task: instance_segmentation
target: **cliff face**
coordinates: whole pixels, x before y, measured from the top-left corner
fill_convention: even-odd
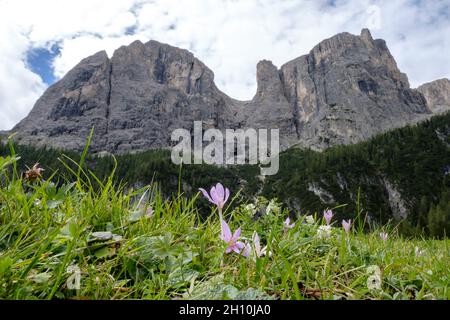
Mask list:
[[[110,60],[103,51],[83,60],[62,79],[50,87],[36,103],[31,113],[13,129],[20,143],[50,146],[81,151],[91,128],[96,128],[91,148],[95,152],[123,153],[171,146],[170,136],[173,129],[182,128],[192,130],[194,120],[204,121],[204,128],[279,128],[283,149],[295,145],[321,150],[333,145],[355,143],[366,139],[375,134],[429,117],[432,113],[424,97],[419,91],[410,89],[406,75],[400,72],[384,41],[372,39],[369,31],[364,29],[360,36],[342,33],[324,41],[312,49],[310,53],[287,63],[278,70],[270,61],[263,60],[257,64],[257,91],[252,101],[237,101],[224,94],[215,86],[213,72],[188,51],[153,41],[144,44],[138,41],[116,50]]]
[[[177,128],[191,129],[194,120],[202,120],[211,122],[215,126],[220,126],[218,114],[220,114],[224,105],[222,95],[216,88],[214,84],[212,71],[187,51],[156,42],[151,41],[144,45],[140,42],[135,42],[128,46],[119,48],[114,54],[111,60],[111,90],[108,105],[108,130],[105,150],[120,153],[159,147],[166,147],[170,145],[170,133]]]
[[[373,40],[368,30],[364,29],[360,36],[343,33],[324,41],[318,45],[307,55],[298,58],[282,66],[280,71],[288,99],[293,108],[300,144],[317,149],[322,149],[333,145],[355,143],[392,128],[399,127],[423,117],[430,113],[423,97],[419,92],[410,89],[406,75],[400,72],[384,41],[380,40]]]
[[[421,85],[417,90],[422,93],[427,101],[428,105],[433,112],[438,113],[444,112],[450,109],[450,79],[440,79]]]
[[[28,116],[19,123],[11,132],[17,132],[17,138],[21,143],[37,145],[48,145],[63,149],[80,150],[86,143],[91,128],[95,127],[96,134],[93,138],[93,146],[105,146],[107,135],[107,101],[110,90],[109,79],[110,62],[106,52],[100,52],[83,60],[62,79],[48,88],[41,98],[39,98]]]

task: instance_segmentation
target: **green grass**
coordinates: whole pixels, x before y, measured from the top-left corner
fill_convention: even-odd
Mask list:
[[[16,158],[12,149],[11,157],[0,158],[0,299],[445,299],[449,299],[449,240],[405,239],[397,235],[395,226],[388,226],[365,233],[356,225],[348,236],[343,231],[339,221],[333,220],[331,236],[323,238],[318,236],[318,228],[324,224],[321,214],[316,214],[314,223],[307,223],[300,212],[289,212],[274,200],[268,215],[265,211],[267,200],[260,198],[255,204],[255,210],[244,205],[223,213],[232,230],[242,227],[242,241],[251,241],[253,232],[257,230],[263,245],[267,245],[271,255],[253,259],[235,253],[225,254],[225,245],[220,238],[220,226],[217,211],[211,206],[211,214],[206,219],[200,215],[197,206],[201,194],[188,198],[176,191],[170,199],[163,199],[157,184],[137,190],[121,185],[114,185],[112,176],[104,181],[98,181],[94,175],[79,168],[73,172],[77,179],[58,186],[52,182],[57,173],[45,180],[30,182],[20,177],[16,170]],[[376,265],[380,270],[381,288],[370,290],[367,284],[375,275]],[[282,223],[288,215],[297,217],[294,228],[285,231]],[[380,231],[390,232],[387,243],[379,238]],[[153,209],[153,216],[145,216],[149,206]],[[79,278],[80,288],[71,286]],[[230,199],[237,194],[232,185],[228,187],[234,191]],[[102,186],[93,188],[94,183]]]

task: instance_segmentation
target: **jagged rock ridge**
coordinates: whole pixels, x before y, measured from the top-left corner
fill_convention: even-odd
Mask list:
[[[143,44],[139,40],[117,49],[111,58],[103,51],[83,60],[62,79],[50,87],[36,103],[29,115],[14,128],[16,139],[22,143],[76,150],[81,150],[92,127],[96,129],[91,146],[94,152],[124,153],[171,146],[170,136],[173,129],[182,128],[192,130],[194,120],[202,120],[205,128],[280,128],[282,149],[295,145],[320,150],[338,144],[356,143],[381,132],[429,117],[434,109],[428,107],[424,95],[410,87],[406,75],[400,72],[384,41],[373,40],[368,30],[364,29],[359,36],[343,32],[320,43],[307,54],[284,64],[279,70],[269,61],[263,60],[257,64],[257,92],[251,101],[240,101],[230,98],[215,86],[213,72],[188,51],[154,41]]]

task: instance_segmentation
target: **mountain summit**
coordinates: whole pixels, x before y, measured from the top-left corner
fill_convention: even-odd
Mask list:
[[[449,88],[446,83],[434,84],[431,88],[423,87],[421,91],[411,89],[406,75],[400,72],[384,40],[373,40],[369,30],[363,29],[359,36],[346,33],[341,33],[323,41],[305,55],[286,63],[279,69],[269,61],[263,60],[257,64],[257,92],[251,101],[239,101],[227,96],[215,86],[213,72],[188,51],[155,41],[144,43],[137,41],[116,50],[110,59],[104,50],[84,59],[55,84],[50,86],[34,106],[29,115],[12,129],[19,143],[50,146],[65,149],[82,150],[92,126],[95,130],[91,147],[94,152],[124,153],[169,147],[171,131],[178,128],[192,130],[194,121],[202,119],[204,128],[279,128],[283,150],[293,145],[321,150],[334,145],[356,143],[382,132],[427,118],[436,110],[426,99],[436,103],[428,93]]]

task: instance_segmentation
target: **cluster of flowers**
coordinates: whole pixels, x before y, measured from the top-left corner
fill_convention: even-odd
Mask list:
[[[253,258],[265,256],[267,254],[271,255],[271,252],[267,252],[267,246],[261,247],[259,236],[255,230],[253,233],[252,240],[253,246],[248,243],[240,242],[241,232],[240,226],[233,234],[227,222],[223,219],[222,212],[224,206],[230,196],[230,192],[228,188],[224,188],[221,183],[218,183],[212,187],[209,193],[203,188],[199,189],[202,193],[209,201],[217,206],[218,211],[221,224],[221,232],[220,239],[226,243],[226,253],[234,252],[247,257],[252,256]],[[331,236],[331,221],[333,217],[333,213],[332,210],[326,210],[323,214],[326,225],[318,227],[318,236],[321,238],[325,238]],[[342,220],[342,226],[347,235],[349,234],[352,226],[350,218],[349,220]],[[291,223],[289,216],[283,223],[284,232],[286,232],[294,227],[296,223]],[[380,236],[385,242],[387,239],[387,233],[381,233]],[[306,220],[309,224],[313,219],[310,215]]]

